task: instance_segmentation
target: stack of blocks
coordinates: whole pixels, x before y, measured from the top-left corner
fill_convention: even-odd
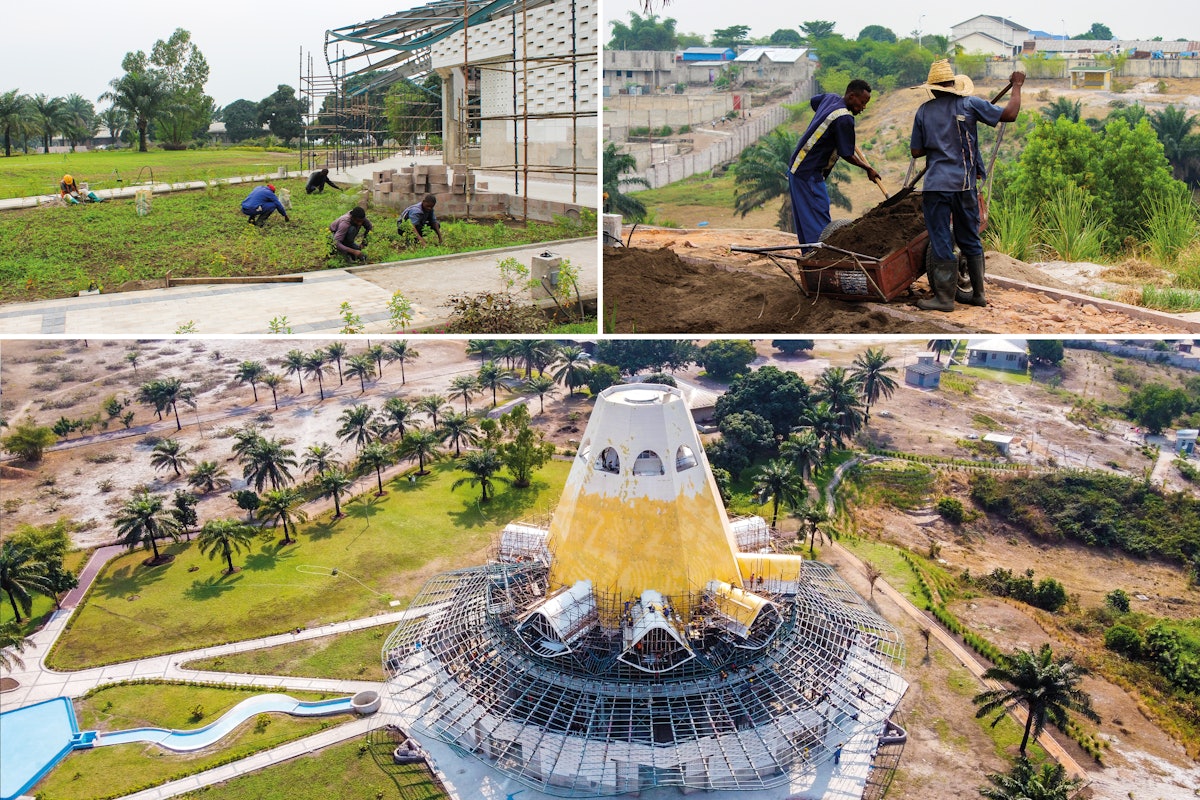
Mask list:
[[[467,180],[468,170],[466,165],[414,165],[394,170],[373,171],[370,188],[373,202],[377,205],[402,209],[421,201],[427,193],[437,196],[436,212],[440,218],[459,218],[468,216],[491,217],[504,216],[507,212],[505,196],[486,193],[487,183],[481,181],[471,194],[468,213]]]

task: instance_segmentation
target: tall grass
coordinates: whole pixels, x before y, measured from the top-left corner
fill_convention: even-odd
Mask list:
[[[1151,308],[1173,312],[1188,312],[1200,310],[1200,291],[1169,287],[1165,288],[1147,285],[1142,287],[1142,292],[1140,305]]]
[[[1181,253],[1200,238],[1200,224],[1195,203],[1186,192],[1174,192],[1152,198],[1149,209],[1150,213],[1142,232],[1142,239],[1155,261],[1167,266],[1177,264]]]
[[[1007,254],[1016,260],[1027,261],[1035,259],[1038,255],[1036,246],[1037,228],[1035,216],[1027,204],[1018,201],[996,203],[991,207],[985,237],[988,248]]]
[[[1043,242],[1061,259],[1067,261],[1096,261],[1104,256],[1106,234],[1100,216],[1093,210],[1094,198],[1073,184],[1069,184],[1055,195],[1039,210]]]

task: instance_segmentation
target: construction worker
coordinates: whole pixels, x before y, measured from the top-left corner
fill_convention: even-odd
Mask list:
[[[330,224],[330,230],[333,235],[333,244],[337,251],[354,260],[366,263],[367,258],[363,251],[366,247],[368,235],[373,229],[372,223],[367,219],[365,211],[361,206],[355,206],[347,214],[343,215]],[[360,230],[364,233],[361,242],[356,241]]]
[[[434,210],[438,199],[432,194],[427,194],[420,203],[407,207],[400,215],[397,221],[397,232],[402,235],[405,222],[410,223],[420,245],[425,247],[426,243],[422,235],[423,230],[430,228],[437,234],[439,246],[443,244],[443,240],[439,222],[436,217]]]
[[[794,223],[800,244],[816,243],[821,233],[830,221],[830,202],[825,181],[840,157],[864,170],[873,182],[879,179],[878,173],[855,153],[855,133],[853,117],[861,113],[871,99],[871,88],[864,80],[856,79],[850,82],[843,96],[820,94],[811,98],[810,104],[816,113],[792,155],[788,176]]]
[[[325,186],[340,190],[339,186],[329,179],[329,171],[327,168],[313,172],[308,180],[305,188],[306,194],[312,194],[313,192],[322,193]]]
[[[84,195],[79,188],[71,174],[65,174],[60,183],[60,198],[71,204],[78,204],[82,202],[103,202],[103,199],[90,190]]]
[[[262,227],[274,211],[279,211],[285,221],[290,221],[286,210],[276,195],[274,185],[269,184],[254,188],[241,205],[241,212],[248,216],[248,223]]]
[[[931,254],[928,278],[935,297],[918,301],[917,306],[926,310],[953,311],[956,302],[977,306],[986,306],[984,287],[985,262],[979,231],[979,203],[976,179],[986,176],[978,145],[977,122],[991,126],[1016,120],[1021,104],[1021,90],[1026,74],[1018,71],[1011,74],[1011,96],[1004,109],[973,95],[974,87],[969,77],[955,74],[947,59],[932,63],[926,84],[919,88],[929,91],[932,97],[919,107],[915,117],[910,143],[912,158],[927,158],[922,196],[924,216]],[[965,258],[972,292],[957,291],[958,266],[954,251],[955,242]]]

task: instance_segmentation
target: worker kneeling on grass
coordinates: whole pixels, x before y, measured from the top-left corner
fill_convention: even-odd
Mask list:
[[[924,216],[931,252],[928,278],[935,297],[918,301],[917,306],[926,310],[953,311],[957,302],[978,306],[986,306],[984,287],[985,263],[979,229],[979,205],[977,179],[986,177],[978,145],[977,122],[991,126],[1016,120],[1021,104],[1021,89],[1025,76],[1022,71],[1011,74],[1011,96],[1004,109],[973,95],[974,85],[968,77],[954,74],[947,59],[932,63],[927,81],[921,88],[931,91],[932,98],[919,107],[915,117],[910,144],[913,158],[925,157],[927,166],[922,195]],[[958,268],[954,252],[955,242],[965,257],[972,290],[968,293],[957,290]]]
[[[333,243],[336,250],[351,259],[366,264],[367,258],[363,251],[367,244],[368,235],[373,229],[373,225],[366,217],[365,211],[362,207],[356,206],[330,224],[329,228],[333,236]],[[360,230],[363,234],[361,242],[356,241]]]
[[[427,194],[420,203],[410,206],[403,211],[397,221],[397,233],[403,235],[405,231],[405,222],[409,223],[420,245],[425,247],[426,243],[422,235],[425,230],[430,228],[437,234],[439,246],[443,244],[442,232],[434,211],[437,201],[435,195]]]
[[[104,200],[90,190],[85,194],[81,191],[72,175],[66,173],[60,183],[60,198],[71,204],[78,204],[82,202],[92,202],[99,203]]]
[[[269,184],[254,188],[241,205],[241,212],[248,216],[248,223],[263,227],[268,219],[276,210],[282,215],[285,221],[290,221],[287,211],[277,196],[274,185]]]

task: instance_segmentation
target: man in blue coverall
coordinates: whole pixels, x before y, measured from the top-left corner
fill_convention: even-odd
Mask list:
[[[927,166],[922,193],[924,218],[931,252],[928,275],[934,297],[917,301],[918,307],[926,310],[953,311],[957,302],[978,306],[986,306],[984,287],[985,262],[979,230],[979,206],[977,179],[987,177],[978,146],[977,122],[991,126],[1016,120],[1021,104],[1021,89],[1026,75],[1020,71],[1011,73],[1011,97],[1003,109],[973,94],[973,83],[965,76],[955,76],[947,59],[932,63],[927,82],[922,88],[930,91],[932,98],[920,106],[915,117],[910,143],[913,158],[925,157]],[[957,291],[958,267],[953,251],[955,242],[965,257],[972,292]]]
[[[439,245],[443,245],[443,240],[439,222],[435,214],[436,198],[433,194],[427,194],[420,203],[408,207],[402,211],[397,221],[397,234],[402,234],[405,221],[410,223],[421,247],[427,245],[421,233],[427,228],[431,228],[437,235]]]
[[[275,186],[269,185],[255,187],[241,204],[241,212],[248,216],[248,222],[262,227],[271,214],[275,211],[279,211],[285,221],[290,221],[287,212],[275,193]]]
[[[839,157],[864,170],[873,182],[879,179],[878,173],[856,155],[854,117],[861,113],[870,100],[871,88],[864,80],[855,79],[849,83],[844,95],[820,94],[810,99],[815,114],[791,158],[788,179],[795,227],[800,244],[816,243],[821,233],[830,221],[830,203],[825,181]]]

